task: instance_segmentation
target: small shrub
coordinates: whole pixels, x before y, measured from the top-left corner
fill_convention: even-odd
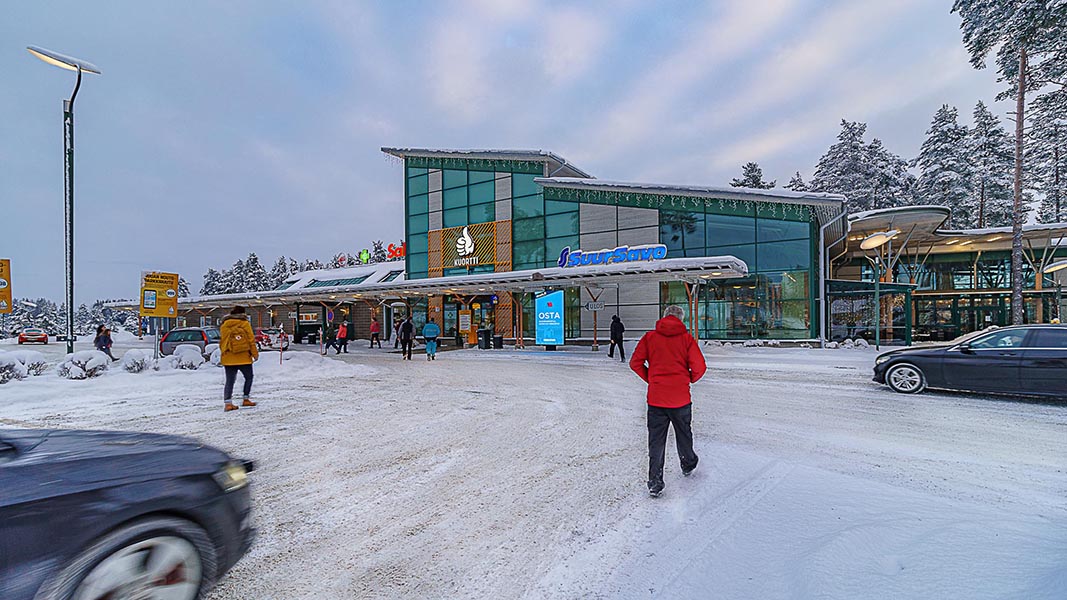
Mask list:
[[[107,355],[101,352],[94,350],[90,351],[81,351],[67,355],[66,359],[57,366],[57,374],[61,377],[68,379],[85,379],[97,377],[107,371],[110,361]]]
[[[144,350],[135,349],[131,349],[126,351],[121,360],[121,364],[124,370],[131,373],[139,373],[149,369],[152,365],[152,360]]]

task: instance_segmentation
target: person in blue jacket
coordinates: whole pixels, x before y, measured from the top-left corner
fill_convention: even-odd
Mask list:
[[[427,323],[423,326],[422,334],[425,340],[427,357],[427,360],[436,360],[437,339],[441,332],[440,328],[432,319],[428,319]]]

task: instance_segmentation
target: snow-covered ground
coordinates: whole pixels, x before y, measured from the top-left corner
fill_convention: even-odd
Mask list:
[[[295,351],[279,366],[276,353],[263,353],[253,394],[260,407],[223,414],[220,370],[133,374],[113,372],[92,381],[65,381],[51,374],[0,385],[0,425],[112,428],[189,434],[258,463],[253,478],[259,540],[211,596],[212,600],[258,598],[1067,598],[1067,405],[942,393],[899,396],[868,381],[875,351],[707,347],[710,372],[695,388],[694,429],[701,465],[691,478],[682,478],[670,443],[665,496],[647,498],[643,384],[623,365],[600,352],[450,351],[427,363],[422,355],[407,363],[389,350],[368,350],[356,341],[341,362]]]

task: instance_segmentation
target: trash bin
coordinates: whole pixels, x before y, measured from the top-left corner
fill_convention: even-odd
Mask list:
[[[477,331],[478,339],[478,349],[491,349],[491,330],[487,329],[480,329]]]
[[[494,335],[492,339],[493,341],[493,349],[503,349],[504,345],[504,335]]]
[[[462,349],[464,346],[464,337],[462,333],[458,329],[455,333],[455,347]]]

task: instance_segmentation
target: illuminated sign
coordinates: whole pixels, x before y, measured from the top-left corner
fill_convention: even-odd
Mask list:
[[[387,248],[388,256],[387,254],[389,260],[394,260],[404,258],[406,255],[406,244],[402,242],[398,245],[390,243]]]
[[[584,252],[579,249],[572,250],[566,246],[561,252],[558,262],[558,267],[569,267],[649,261],[665,259],[667,255],[667,247],[662,244],[652,244],[639,246],[619,246],[613,249],[606,249],[590,252]]]
[[[535,301],[536,325],[536,344],[556,346],[564,344],[564,323],[563,319],[564,309],[564,292],[560,290],[537,297]]]
[[[365,248],[360,251],[358,255],[358,260],[363,264],[368,264],[372,256],[370,250]]]
[[[141,298],[139,314],[143,317],[157,317],[172,318],[177,317],[177,310],[178,304],[177,291],[179,280],[179,274],[142,271],[141,288]]]
[[[473,266],[479,264],[479,257],[475,255],[476,247],[474,240],[470,234],[468,227],[463,227],[462,231],[455,244],[457,257],[454,261],[454,266]]]

